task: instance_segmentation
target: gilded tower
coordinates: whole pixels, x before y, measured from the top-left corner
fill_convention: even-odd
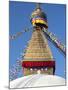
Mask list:
[[[50,75],[54,74],[55,70],[55,62],[52,55],[51,51],[48,45],[47,39],[43,31],[43,29],[44,27],[47,31],[48,30],[48,26],[46,14],[44,13],[40,7],[40,4],[37,4],[37,6],[33,13],[31,14],[31,18],[30,20],[32,24],[34,29],[33,30],[32,36],[30,40],[27,48],[26,51],[24,58],[22,61],[23,73],[24,75],[37,74],[37,73],[40,74],[46,74]]]

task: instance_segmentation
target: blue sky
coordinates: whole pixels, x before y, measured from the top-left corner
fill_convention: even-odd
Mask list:
[[[9,23],[10,27],[9,28],[9,34],[11,35],[16,34],[16,33],[21,31],[32,26],[30,22],[30,16],[32,12],[35,8],[36,4],[34,3],[28,3],[22,2],[10,1],[9,4],[9,17],[10,15],[9,20],[10,18]],[[57,36],[59,40],[65,44],[65,36],[66,38],[65,33],[66,33],[65,26],[66,26],[65,23],[65,18],[66,18],[65,14],[65,10],[66,6],[63,4],[41,4],[41,7],[46,14],[47,14],[48,24],[49,27],[48,30],[56,35],[56,38]],[[17,59],[21,60],[21,58],[20,57],[24,50],[27,46],[27,44],[30,39],[32,34],[32,30],[30,30],[30,31],[23,34],[14,40],[10,40],[10,58],[9,56],[10,62],[9,61],[10,65],[10,68],[15,64]],[[56,62],[56,69],[55,74],[65,78],[65,72],[64,74],[65,68],[65,58],[63,54],[50,42],[48,40],[49,46],[50,47],[54,58]],[[22,74],[24,73],[22,72],[21,72]]]

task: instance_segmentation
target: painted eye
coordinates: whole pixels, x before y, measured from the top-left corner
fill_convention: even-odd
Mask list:
[[[40,69],[43,71],[43,68]]]
[[[47,68],[44,69],[47,71]]]
[[[36,68],[33,70],[38,70]]]

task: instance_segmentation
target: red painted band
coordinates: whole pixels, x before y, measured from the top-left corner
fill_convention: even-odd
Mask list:
[[[27,67],[25,68],[30,67],[40,67],[38,66],[42,67],[44,66],[47,67],[54,67],[55,65],[55,61],[23,61],[22,63],[22,67]]]

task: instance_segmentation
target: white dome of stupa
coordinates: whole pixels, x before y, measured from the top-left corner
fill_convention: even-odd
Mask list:
[[[18,88],[31,87],[39,87],[44,86],[42,87],[47,86],[54,86],[61,85],[65,85],[65,79],[61,77],[54,75],[50,75],[40,74],[36,74],[34,75],[30,75],[19,78],[10,82],[10,88]]]

